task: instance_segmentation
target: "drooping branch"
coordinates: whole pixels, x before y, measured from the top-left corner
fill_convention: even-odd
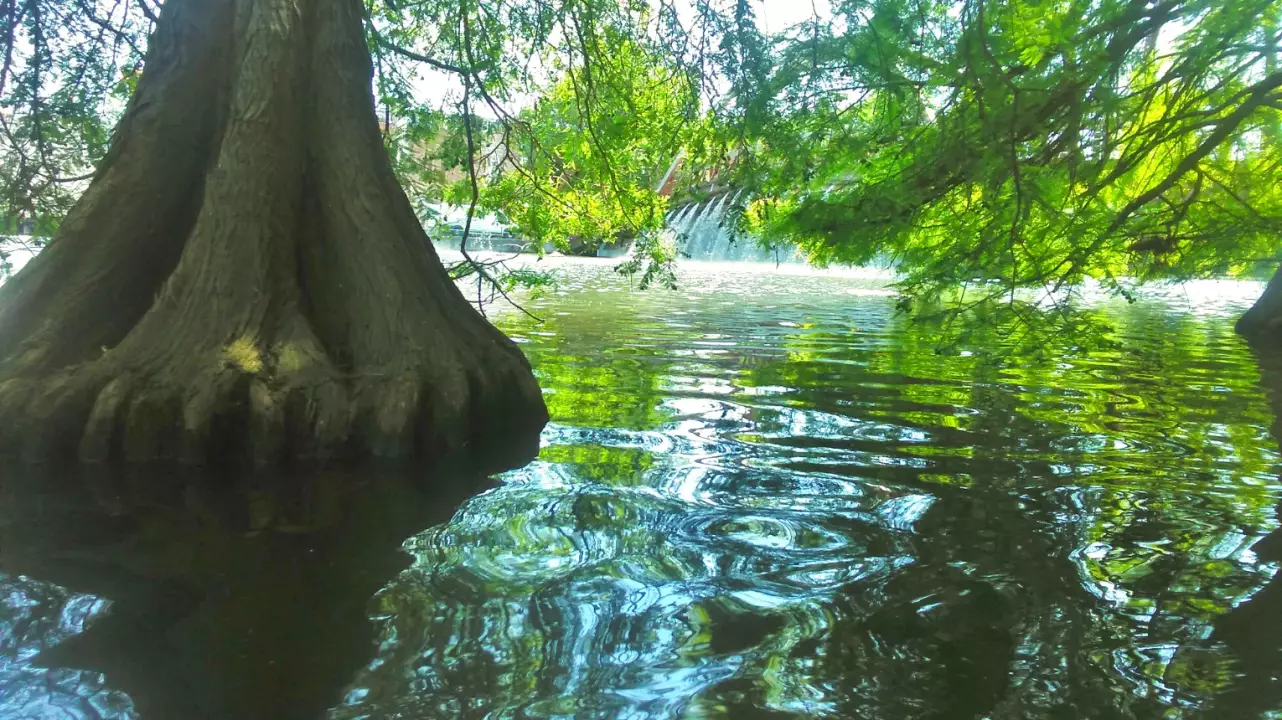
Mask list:
[[[471,71],[461,67],[421,54],[390,41],[375,29],[370,24],[369,29],[379,46],[408,59],[426,64],[437,69],[461,75],[470,75]]]
[[[1241,125],[1264,105],[1280,98],[1272,92],[1282,86],[1282,73],[1273,73],[1260,80],[1251,87],[1246,99],[1228,115],[1216,123],[1213,130],[1203,138],[1194,151],[1188,155],[1163,179],[1148,190],[1132,200],[1118,212],[1104,234],[1109,235],[1119,230],[1135,212],[1167,192],[1184,177],[1195,169],[1201,161],[1222,145]]]

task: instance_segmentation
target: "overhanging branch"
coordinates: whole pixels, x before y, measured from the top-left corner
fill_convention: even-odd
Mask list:
[[[470,74],[467,69],[423,55],[414,51],[391,42],[371,27],[371,32],[379,45],[391,52],[411,60],[423,63],[444,71],[462,75]]]

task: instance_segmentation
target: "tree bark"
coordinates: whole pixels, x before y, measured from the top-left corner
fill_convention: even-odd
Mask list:
[[[378,131],[359,0],[169,0],[164,7],[140,83],[98,174],[49,247],[0,290],[0,449],[41,458],[75,452],[84,461],[178,459],[195,463],[245,459],[264,466],[295,459],[369,456],[424,459],[497,445],[531,450],[548,415],[529,366],[519,349],[474,310],[449,279],[390,168]]]
[[[1277,344],[1282,340],[1282,268],[1279,269],[1267,285],[1261,296],[1248,311],[1241,316],[1235,326],[1236,331],[1253,343],[1262,345]]]

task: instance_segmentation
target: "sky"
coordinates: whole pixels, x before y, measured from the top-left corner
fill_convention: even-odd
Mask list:
[[[809,19],[817,12],[821,17],[831,14],[829,0],[755,0],[753,4],[756,11],[758,26],[764,34],[776,33]],[[419,99],[438,107],[449,98],[457,98],[461,87],[452,75],[421,67],[419,80],[414,85],[415,93]],[[517,97],[506,109],[511,112],[533,103],[534,96]],[[477,107],[473,109],[477,115],[493,120],[497,118],[487,107]]]
[[[760,0],[757,4],[759,19],[759,24],[763,32],[771,33],[780,31],[811,18],[816,12],[822,16],[830,15],[830,7],[827,0],[816,0],[812,3],[805,0]]]

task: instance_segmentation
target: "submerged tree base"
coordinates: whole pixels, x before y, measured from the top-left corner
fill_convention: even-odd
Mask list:
[[[0,451],[39,460],[73,454],[86,461],[177,459],[194,463],[247,460],[259,465],[338,457],[429,458],[464,451],[504,434],[534,439],[548,417],[539,390],[521,350],[477,313],[451,283],[390,168],[373,112],[370,64],[357,0],[170,0],[164,8],[139,86],[92,184],[48,248],[0,291]]]
[[[1267,285],[1261,296],[1256,302],[1237,322],[1235,328],[1237,332],[1256,344],[1276,344],[1282,341],[1282,291],[1282,269],[1278,270]]]
[[[376,636],[368,614],[370,599],[410,561],[402,546],[407,537],[448,519],[467,497],[490,487],[485,477],[457,468],[423,483],[420,474],[328,471],[273,478],[264,486],[191,468],[132,468],[122,473],[105,473],[88,466],[81,472],[46,472],[45,467],[3,474],[0,485],[6,501],[0,512],[0,588],[30,591],[32,625],[7,636],[39,668],[55,668],[42,683],[38,673],[18,674],[6,691],[35,701],[30,707],[83,704],[82,688],[66,679],[78,671],[105,674],[105,686],[132,703],[133,712],[109,716],[224,720],[228,718],[315,719],[341,700],[341,687],[372,658]],[[85,623],[86,603],[68,607],[67,598],[81,592],[108,601],[107,611]],[[40,626],[54,628],[54,642],[36,643]]]

